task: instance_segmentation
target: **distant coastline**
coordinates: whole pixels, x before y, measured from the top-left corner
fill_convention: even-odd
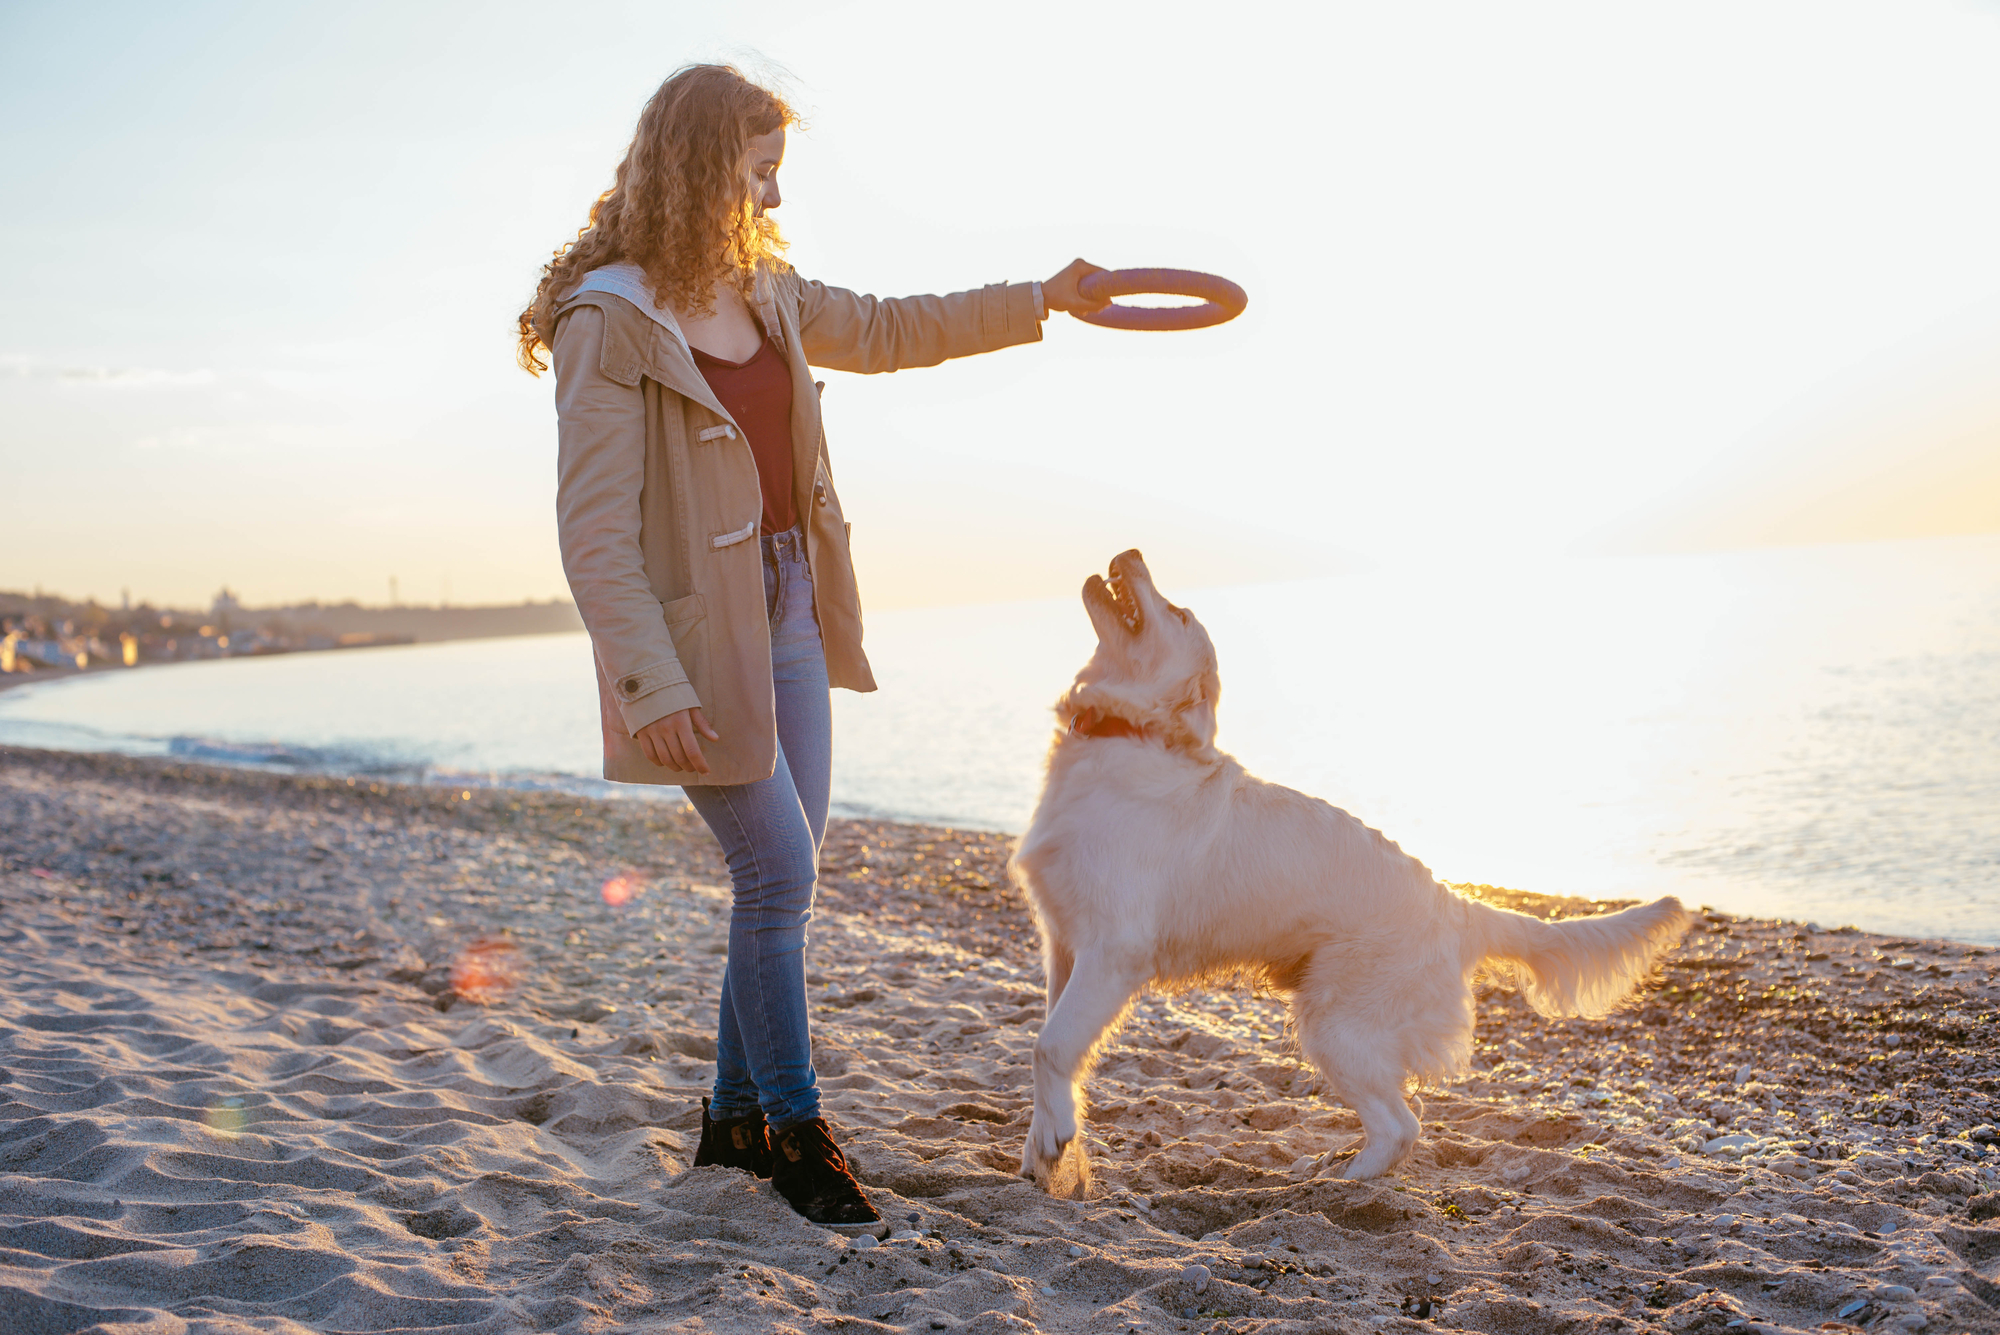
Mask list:
[[[571,632],[584,629],[574,604],[566,600],[483,606],[413,605],[367,606],[352,602],[250,608],[224,588],[206,609],[162,608],[144,604],[111,608],[90,600],[79,602],[51,594],[0,591],[0,689],[33,681],[49,681],[163,663]]]

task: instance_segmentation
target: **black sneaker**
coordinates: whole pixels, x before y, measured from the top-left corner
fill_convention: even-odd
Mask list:
[[[815,1118],[784,1130],[772,1137],[775,1152],[772,1186],[795,1210],[810,1221],[828,1227],[877,1225],[882,1221],[851,1172],[824,1119]]]
[[[692,1167],[717,1165],[744,1170],[759,1178],[769,1178],[773,1175],[774,1152],[762,1109],[741,1117],[713,1120],[709,1116],[710,1099],[703,1097],[702,1101],[702,1128],[700,1141]]]

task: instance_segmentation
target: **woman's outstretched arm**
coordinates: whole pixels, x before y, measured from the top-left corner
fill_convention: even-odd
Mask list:
[[[1078,259],[1044,283],[1005,283],[953,294],[879,298],[803,278],[787,268],[778,280],[796,285],[799,300],[801,337],[807,362],[837,370],[870,373],[934,365],[946,360],[1040,340],[1042,321],[1049,311],[1088,312],[1105,304],[1086,302],[1077,290],[1079,280],[1100,268]]]

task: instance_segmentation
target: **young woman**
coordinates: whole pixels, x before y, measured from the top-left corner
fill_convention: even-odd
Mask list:
[[[859,372],[893,371],[1037,340],[1048,310],[1091,311],[1076,285],[1097,267],[1078,260],[1044,283],[998,284],[958,294],[881,300],[804,279],[778,257],[784,246],[772,219],[791,108],[729,67],[698,64],[673,74],[646,105],[626,156],[577,240],[557,252],[519,323],[520,364],[537,374],[554,355],[559,444],[557,509],[563,564],[596,653],[607,779],[681,786],[720,843],[732,876],[734,900],[718,1021],[717,1075],[694,1164],[726,1164],[768,1177],[799,1213],[820,1224],[866,1224],[878,1220],[822,1117],[810,1052],[804,952],[830,790],[830,686],[873,691],[847,534],[830,470],[812,365]]]

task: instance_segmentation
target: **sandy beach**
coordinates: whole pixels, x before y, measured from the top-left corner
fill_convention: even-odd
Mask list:
[[[1199,1332],[2000,1331],[1999,954],[1981,947],[1707,913],[1636,1006],[1605,1021],[1543,1021],[1501,984],[1483,986],[1476,1063],[1463,1079],[1423,1090],[1425,1140],[1409,1165],[1373,1183],[1335,1179],[1357,1121],[1321,1098],[1288,1041],[1278,1000],[1239,992],[1144,1000],[1090,1085],[1094,1197],[1053,1201],[1016,1176],[1042,995],[1033,925],[1004,877],[1005,836],[874,822],[835,822],[809,960],[817,1061],[830,1117],[893,1232],[851,1241],[806,1223],[746,1174],[688,1167],[708,1081],[729,893],[707,832],[675,805],[281,776],[114,758],[0,749],[0,1332],[744,1331]],[[1602,907],[1481,886],[1465,890],[1549,916]]]

